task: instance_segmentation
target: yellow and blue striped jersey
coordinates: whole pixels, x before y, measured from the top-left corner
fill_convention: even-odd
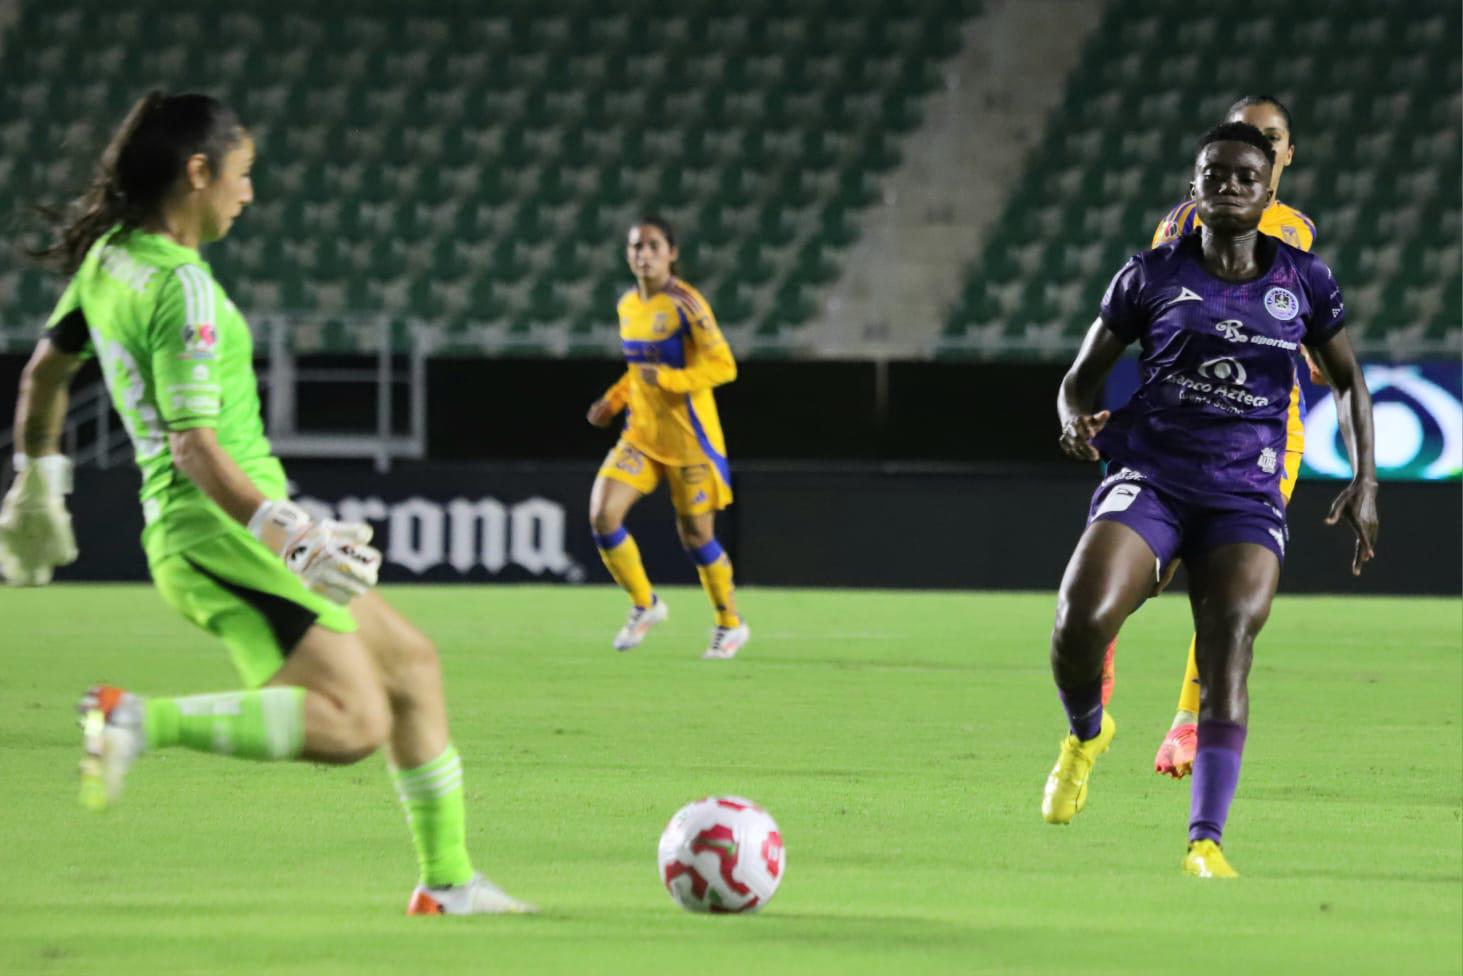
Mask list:
[[[713,463],[729,483],[730,477],[723,434],[712,389],[736,379],[738,366],[705,298],[691,285],[672,277],[663,291],[644,298],[633,288],[620,299],[617,308],[622,346],[629,369],[604,397],[616,409],[626,408],[625,437],[630,443],[652,459],[671,465]],[[646,367],[653,367],[654,382],[645,376]]]
[[[1263,212],[1259,228],[1260,232],[1276,238],[1292,246],[1308,252],[1312,250],[1316,236],[1316,224],[1301,211],[1277,200]],[[1155,229],[1151,247],[1155,247],[1179,237],[1201,226],[1194,200],[1185,200],[1168,212]]]

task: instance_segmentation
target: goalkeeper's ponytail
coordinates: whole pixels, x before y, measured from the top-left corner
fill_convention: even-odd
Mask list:
[[[200,94],[172,95],[153,89],[134,104],[100,156],[90,187],[66,208],[38,206],[37,211],[55,227],[55,238],[49,245],[29,253],[66,274],[75,272],[96,240],[116,225],[128,233],[154,219],[193,155],[203,154],[216,174],[225,153],[243,137],[244,130],[236,114],[216,99]]]

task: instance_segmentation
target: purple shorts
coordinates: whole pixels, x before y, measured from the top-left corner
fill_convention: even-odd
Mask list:
[[[1162,488],[1140,472],[1124,467],[1106,477],[1092,496],[1088,525],[1098,520],[1118,521],[1137,532],[1154,552],[1161,568],[1177,557],[1188,560],[1216,548],[1237,543],[1255,543],[1271,550],[1283,564],[1288,533],[1284,512],[1264,500],[1251,496],[1214,493],[1187,495]]]

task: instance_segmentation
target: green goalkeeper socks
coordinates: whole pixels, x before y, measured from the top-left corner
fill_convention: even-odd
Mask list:
[[[144,728],[148,750],[177,746],[210,753],[260,760],[297,759],[303,750],[305,726],[305,690],[297,687],[273,687],[252,691],[230,692],[168,699],[150,698],[144,701]]]
[[[406,814],[421,872],[421,883],[429,887],[441,887],[466,883],[475,873],[465,843],[465,810],[461,759],[450,743],[441,755],[424,765],[408,770],[392,768],[391,773]]]

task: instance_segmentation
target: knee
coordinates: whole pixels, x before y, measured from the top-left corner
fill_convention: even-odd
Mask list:
[[[1099,604],[1074,603],[1063,598],[1059,601],[1052,639],[1054,657],[1066,649],[1076,649],[1103,645],[1115,635],[1123,621],[1110,609]]]
[[[684,548],[689,551],[699,549],[715,541],[714,529],[710,526],[699,525],[695,520],[678,519],[677,524],[678,534]]]
[[[386,695],[379,689],[354,692],[350,699],[342,702],[338,752],[333,758],[338,764],[352,764],[369,757],[388,742],[392,725],[391,714]]]
[[[416,634],[395,648],[390,664],[389,691],[392,698],[398,700],[419,698],[423,696],[436,694],[441,685],[441,671],[440,658],[435,643],[424,635]]]
[[[593,532],[597,535],[609,535],[619,530],[622,524],[622,518],[616,513],[608,511],[604,506],[592,502],[590,510],[590,522]]]

